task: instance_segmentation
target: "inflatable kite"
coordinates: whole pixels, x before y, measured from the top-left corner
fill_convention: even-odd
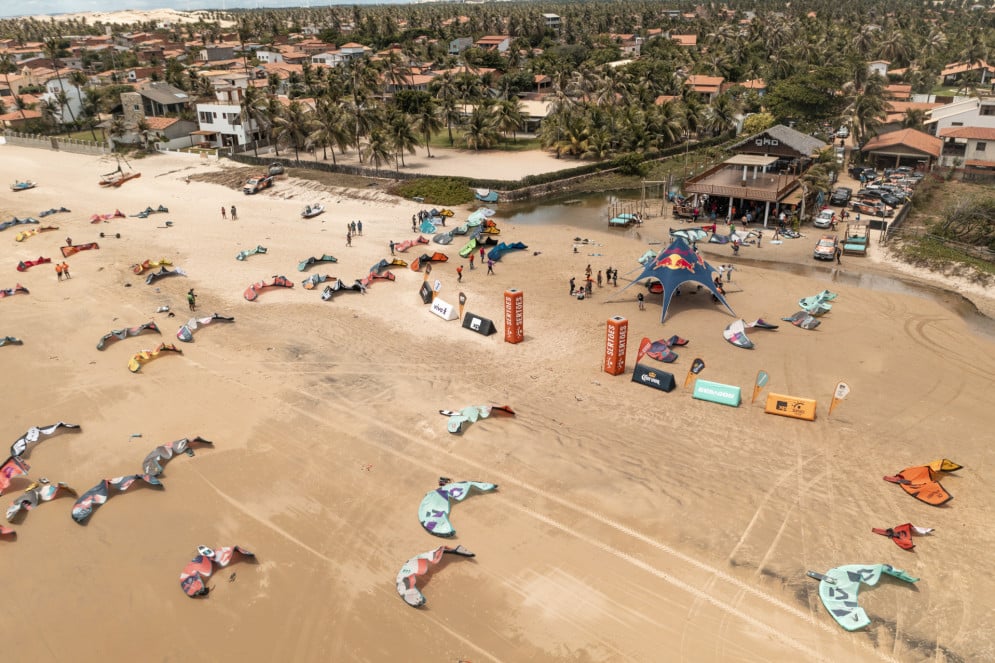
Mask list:
[[[244,261],[249,257],[256,254],[267,254],[267,248],[259,245],[252,249],[244,250],[240,252],[236,255],[236,259],[240,261]]]
[[[134,474],[108,479],[104,479],[77,499],[72,508],[72,517],[77,523],[82,524],[91,516],[96,507],[104,503],[109,499],[112,489],[118,492],[125,492],[139,479],[151,486],[162,486],[161,482],[155,477],[147,474]]]
[[[193,342],[193,334],[199,327],[211,324],[213,322],[234,322],[236,318],[230,317],[222,316],[214,312],[213,316],[200,318],[192,318],[184,325],[180,327],[176,335],[179,340],[185,342]]]
[[[162,334],[154,321],[150,321],[141,325],[129,328],[125,328],[111,331],[104,335],[97,344],[96,348],[101,351],[105,349],[107,342],[114,340],[123,340],[130,336],[137,336],[146,331],[153,331]]]
[[[528,248],[523,242],[517,242],[508,244],[501,242],[487,253],[487,257],[495,262],[499,261],[506,253],[517,250],[524,250]]]
[[[428,244],[430,241],[422,236],[420,236],[414,240],[407,240],[403,242],[395,244],[395,251],[399,252],[403,252],[415,245],[422,244]]]
[[[455,536],[455,531],[449,519],[452,501],[463,501],[470,493],[474,489],[484,492],[489,492],[497,489],[497,484],[473,481],[446,483],[446,479],[440,479],[441,486],[425,495],[419,506],[419,519],[423,527],[431,534],[442,537],[450,537]]]
[[[56,226],[42,226],[44,227],[35,228],[20,232],[15,235],[15,242],[22,242],[29,238],[42,233],[60,229]]]
[[[480,406],[469,406],[457,411],[443,410],[439,410],[440,414],[449,417],[447,428],[450,433],[455,434],[461,434],[464,429],[464,424],[468,423],[474,423],[480,419],[487,419],[492,413],[514,416],[515,413],[510,406],[497,406],[484,405]]]
[[[142,351],[133,355],[129,361],[128,368],[133,373],[138,373],[143,365],[157,358],[167,352],[174,352],[182,355],[182,351],[174,345],[162,343],[153,349]]]
[[[20,261],[15,269],[20,272],[24,272],[31,267],[39,265],[51,263],[51,258],[40,257],[34,260]]]
[[[162,259],[153,261],[154,260],[146,260],[138,264],[132,265],[131,269],[136,275],[140,275],[145,271],[153,268],[167,265],[172,267],[173,263],[169,259],[163,258]]]
[[[321,296],[323,301],[329,301],[338,293],[346,291],[353,291],[365,294],[366,288],[359,280],[350,285],[346,285],[341,279],[335,279],[333,283],[325,287]]]
[[[365,277],[357,281],[365,290],[373,281],[380,280],[395,281],[396,277],[394,273],[390,272],[377,273],[372,271]]]
[[[745,322],[741,318],[729,324],[723,332],[723,336],[728,342],[737,347],[747,349],[752,349],[755,347],[753,342],[746,336],[745,329]]]
[[[708,288],[714,297],[734,315],[735,314],[714,281],[717,270],[707,263],[683,238],[675,237],[669,247],[660,251],[655,258],[644,265],[642,273],[617,293],[616,297],[634,284],[645,279],[655,279],[660,281],[663,295],[661,321],[665,320],[673,296],[683,283],[690,282]]]
[[[746,327],[750,328],[754,328],[766,330],[776,330],[780,326],[768,323],[761,318],[759,318],[754,321],[745,325]]]
[[[317,285],[329,280],[333,280],[337,277],[325,274],[314,274],[302,281],[303,288],[309,290],[315,289]]]
[[[409,263],[399,258],[393,258],[389,260],[385,259],[381,260],[370,268],[370,272],[379,274],[380,273],[391,267],[407,267]]]
[[[461,545],[454,547],[442,546],[409,559],[402,567],[396,577],[397,591],[407,604],[413,607],[420,607],[426,603],[426,599],[418,589],[416,585],[418,576],[425,575],[431,567],[439,563],[445,554],[452,554],[464,557],[475,557],[474,553],[472,553]]]
[[[119,210],[115,210],[114,213],[99,214],[95,214],[91,215],[90,220],[91,223],[94,224],[109,220],[113,218],[123,218],[126,216]]]
[[[16,456],[10,456],[0,467],[0,494],[2,494],[9,486],[12,479],[17,476],[27,475],[30,469],[28,464]]]
[[[57,208],[59,209],[53,208],[49,209],[39,213],[39,217],[43,218],[50,215],[58,213],[67,213],[71,211],[64,207]]]
[[[496,213],[495,210],[485,207],[477,210],[468,216],[466,224],[471,227],[479,226],[486,221]]]
[[[69,257],[81,251],[94,250],[101,248],[96,242],[84,243],[86,244],[60,247],[63,257]]]
[[[166,266],[162,266],[158,272],[150,272],[147,276],[145,281],[147,285],[151,285],[157,281],[167,277],[180,276],[186,276],[186,273],[182,270],[178,268],[172,271],[168,270]]]
[[[425,233],[433,233],[437,230],[437,226],[432,222],[432,218],[429,217],[422,220],[419,226],[419,231]]]
[[[893,476],[884,476],[884,480],[900,485],[905,492],[919,500],[934,506],[939,506],[951,500],[953,496],[948,493],[937,480],[940,472],[950,472],[959,470],[962,466],[946,459],[933,461],[927,465],[906,468]]]
[[[11,336],[6,336],[4,337],[0,337],[0,347],[4,347],[6,345],[23,345],[23,341],[21,339]]]
[[[262,290],[275,287],[293,288],[293,283],[284,276],[280,275],[274,275],[271,282],[262,281],[254,283],[247,288],[244,293],[245,299],[249,301],[255,301]]]
[[[913,526],[910,522],[890,528],[872,528],[871,532],[890,538],[902,549],[912,551],[915,546],[912,540],[913,535],[925,536],[933,532],[933,528],[926,528]]]
[[[181,453],[185,454],[191,457],[195,456],[192,446],[194,444],[200,444],[213,445],[213,441],[197,436],[193,438],[183,438],[164,445],[157,446],[154,450],[147,455],[143,461],[143,473],[157,477],[161,475],[163,471],[162,463]]]
[[[15,217],[11,220],[6,222],[0,222],[0,231],[3,231],[13,226],[20,225],[39,224],[40,222],[36,219],[28,217],[23,219]]]
[[[11,528],[3,527],[5,526],[0,526],[0,537],[8,536],[12,538],[16,537],[16,532]]]
[[[298,271],[303,272],[310,266],[320,263],[336,263],[339,261],[333,256],[324,254],[319,258],[311,257],[298,263]]]
[[[675,335],[667,339],[662,339],[655,341],[651,341],[645,337],[640,344],[636,361],[637,363],[641,360],[642,356],[647,355],[659,361],[666,363],[673,363],[679,356],[672,350],[672,346],[682,346],[687,345],[688,341]]]
[[[448,261],[448,256],[445,254],[440,252],[436,252],[432,254],[424,254],[410,263],[410,268],[414,271],[420,271],[424,265],[430,262],[443,262]]]
[[[814,330],[822,323],[806,311],[799,311],[791,316],[780,318],[784,321],[790,322],[795,326],[807,330]]]
[[[450,231],[442,233],[436,234],[432,239],[432,241],[438,244],[443,245],[448,245],[452,243],[453,239],[453,231]]]
[[[710,234],[705,228],[699,227],[686,228],[676,229],[670,228],[669,233],[671,237],[679,237],[685,240],[689,243],[701,242],[707,240]],[[714,224],[711,232],[714,233]]]
[[[870,624],[870,619],[856,601],[861,583],[871,586],[876,585],[883,574],[911,583],[918,582],[918,578],[911,577],[903,571],[886,564],[875,564],[863,565],[857,564],[841,566],[831,569],[824,574],[809,571],[807,575],[820,581],[819,594],[823,604],[835,620],[847,631],[855,631]]]
[[[196,557],[186,565],[180,576],[181,587],[186,594],[191,597],[206,595],[211,591],[205,584],[204,580],[212,575],[215,564],[220,568],[228,566],[236,554],[249,558],[254,558],[254,553],[237,545],[236,546],[213,549],[206,546],[198,546]]]
[[[44,501],[51,501],[60,494],[65,493],[77,498],[77,493],[66,484],[61,482],[54,484],[50,483],[46,480],[41,480],[30,484],[20,496],[16,498],[6,512],[6,518],[8,522],[12,522],[14,518],[22,509],[29,511]]]
[[[13,288],[0,289],[0,299],[18,294],[18,293],[29,294],[29,290],[20,284],[18,282]]]
[[[80,430],[79,424],[72,424],[61,421],[52,425],[31,427],[19,438],[10,446],[10,456],[16,458],[26,457],[29,445],[37,444],[42,436],[49,437],[53,436],[61,430]]]
[[[814,296],[803,298],[799,300],[799,306],[805,311],[814,317],[820,316],[830,311],[832,307],[831,301],[835,300],[837,295],[827,290],[825,290]]]
[[[167,213],[170,211],[165,206],[160,205],[155,209],[150,206],[144,210],[138,213],[130,216],[134,218],[146,218],[152,214],[157,213]]]

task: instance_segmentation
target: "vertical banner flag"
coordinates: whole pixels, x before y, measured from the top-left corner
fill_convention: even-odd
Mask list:
[[[829,412],[830,416],[837,404],[848,396],[850,392],[850,388],[848,384],[844,382],[839,382],[836,386],[833,398],[830,405]]]
[[[700,358],[695,358],[692,363],[691,367],[687,375],[685,380],[684,387],[687,387],[693,375],[698,375],[705,367],[704,361]]]
[[[756,398],[769,381],[769,376],[767,372],[763,370],[759,370],[757,375],[751,403],[755,402]]]
[[[516,344],[520,342],[524,339],[524,321],[523,292],[517,289],[510,289],[505,291],[504,296],[504,317],[505,341],[509,343]]]
[[[467,299],[466,295],[461,291],[459,294],[459,316],[462,321],[465,306]]]
[[[440,280],[436,279],[433,285],[432,292],[432,300],[434,301],[438,294],[442,288],[442,284]]]
[[[605,351],[603,365],[603,370],[612,375],[619,375],[624,374],[626,361],[628,320],[621,316],[614,316],[606,322],[606,330]]]

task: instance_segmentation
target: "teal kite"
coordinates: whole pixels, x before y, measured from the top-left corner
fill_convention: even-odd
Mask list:
[[[870,618],[856,600],[861,583],[871,586],[876,585],[883,574],[911,583],[917,583],[919,579],[906,574],[903,570],[895,568],[887,564],[857,564],[837,567],[829,570],[824,575],[810,571],[808,576],[820,580],[819,595],[825,607],[836,621],[846,630],[854,631],[870,625]]]

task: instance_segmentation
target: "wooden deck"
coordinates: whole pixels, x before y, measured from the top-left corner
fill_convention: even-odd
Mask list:
[[[799,186],[797,175],[792,174],[766,173],[759,172],[754,179],[752,170],[748,170],[747,178],[744,184],[742,167],[720,164],[686,181],[684,187],[685,194],[706,194],[710,196],[761,201],[778,202]]]

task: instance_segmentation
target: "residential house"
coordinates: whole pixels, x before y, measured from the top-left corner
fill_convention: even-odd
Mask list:
[[[448,51],[449,55],[458,55],[473,45],[473,39],[469,37],[460,37],[450,41]]]
[[[280,63],[284,62],[283,54],[277,51],[262,49],[258,49],[254,54],[255,58],[261,63]]]
[[[313,55],[310,62],[314,65],[328,67],[338,67],[348,62],[349,58],[337,50]]]
[[[643,41],[642,37],[632,34],[610,34],[609,37],[619,48],[622,55],[629,57],[639,57]]]
[[[951,127],[941,130],[939,136],[943,141],[940,165],[945,166],[964,166],[970,168],[995,169],[995,128],[987,127],[965,127]]]
[[[951,127],[980,127],[995,128],[995,97],[970,97],[960,99],[929,111],[925,123],[926,129],[931,135],[938,136],[942,130]]]
[[[917,167],[921,164],[928,170],[934,160],[939,160],[944,142],[939,138],[914,129],[904,129],[897,131],[878,135],[872,138],[863,145],[861,152],[868,156],[876,166],[887,167],[898,167],[903,165]]]
[[[885,60],[875,60],[868,63],[868,74],[877,74],[883,78],[887,79],[888,71],[888,67],[892,62]]]
[[[904,84],[890,84],[885,86],[883,95],[885,99],[899,101],[907,101],[911,100],[912,86]]]
[[[503,35],[491,35],[480,38],[474,43],[475,46],[486,51],[496,51],[500,53],[507,51],[511,43],[511,37]]]
[[[687,48],[697,48],[697,34],[673,34],[669,37],[680,46]]]
[[[906,118],[907,111],[923,111],[924,117],[928,117],[928,112],[943,105],[939,103],[903,101],[891,101],[886,102],[885,108],[886,114],[881,126],[877,129],[878,133],[885,133],[903,128],[902,125]]]
[[[969,73],[977,73],[981,84],[985,84],[995,71],[995,69],[987,64],[984,60],[980,60],[972,63],[967,63],[961,62],[948,64],[941,72],[941,78],[944,85],[952,85],[958,83],[963,77]]]
[[[59,107],[58,122],[62,124],[70,123],[81,114],[85,92],[74,86],[66,76],[60,77],[54,76],[45,83],[46,92],[41,94],[40,98],[48,103]],[[58,97],[64,90],[67,104],[63,105],[58,104]]]
[[[0,125],[5,129],[20,130],[28,128],[31,123],[36,121],[40,121],[42,115],[40,111],[29,109],[11,111],[0,115]]]
[[[190,106],[192,99],[186,92],[164,82],[153,82],[140,89],[130,92],[125,92],[120,95],[125,124],[135,125],[140,118],[150,117],[177,116]]]
[[[542,15],[545,27],[555,30],[559,30],[562,26],[561,16],[551,13],[543,13]]]
[[[723,77],[692,74],[687,77],[685,84],[693,92],[698,94],[710,103],[719,95],[724,81]]]
[[[214,62],[233,59],[235,55],[235,45],[213,44],[201,48],[198,55],[198,60],[205,62]]]
[[[199,128],[196,123],[178,118],[160,117],[151,117],[143,119],[149,129],[150,139],[157,150],[166,149],[176,149],[193,146],[193,141],[191,133]]]

